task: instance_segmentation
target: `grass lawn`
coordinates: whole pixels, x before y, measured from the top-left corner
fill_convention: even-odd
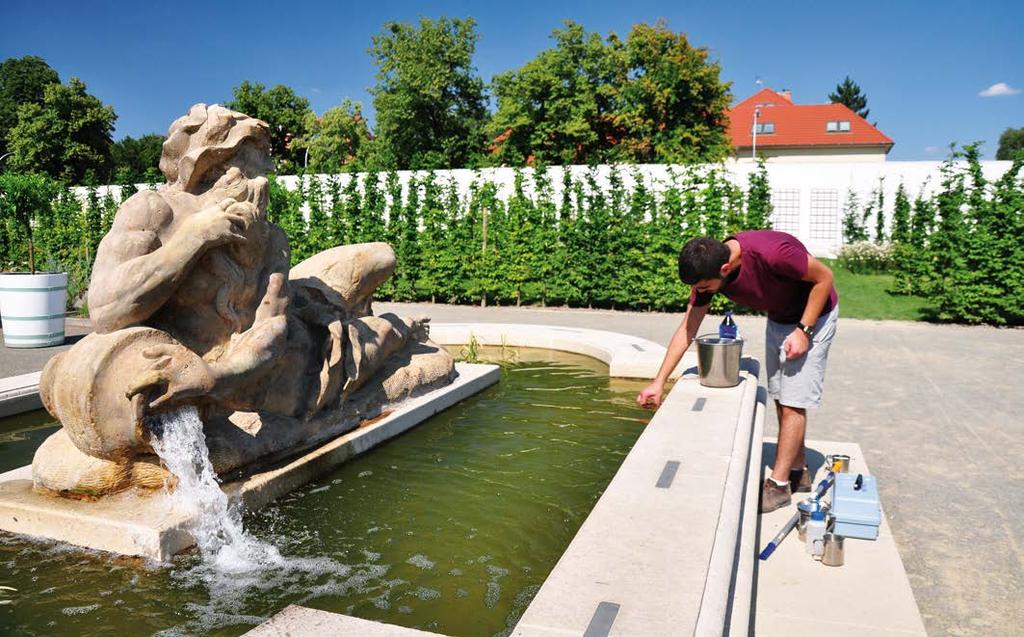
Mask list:
[[[832,270],[835,277],[835,284],[840,297],[840,314],[844,318],[896,320],[924,320],[923,311],[927,306],[927,301],[920,297],[899,296],[890,294],[886,291],[895,277],[887,274],[855,274],[840,266],[836,261],[829,259],[822,259]]]

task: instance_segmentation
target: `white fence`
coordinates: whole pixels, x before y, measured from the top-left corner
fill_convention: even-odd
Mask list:
[[[842,223],[845,204],[850,192],[855,193],[862,209],[877,188],[881,187],[884,194],[884,215],[889,229],[896,190],[902,182],[910,199],[932,193],[940,182],[940,162],[846,162],[772,163],[767,164],[774,210],[772,222],[775,229],[795,234],[816,256],[833,256],[842,243]],[[515,170],[511,168],[492,168],[476,170],[466,169],[435,171],[439,180],[455,182],[464,195],[477,180],[497,184],[499,197],[507,197],[513,190]],[[679,166],[659,165],[622,166],[621,175],[626,188],[633,186],[634,174],[639,175],[649,189],[655,192],[663,191],[672,181],[672,174],[680,170]],[[758,169],[754,163],[730,161],[724,165],[730,179],[745,191],[750,173]],[[586,166],[550,167],[549,174],[556,200],[561,196],[562,170],[568,170],[575,176],[584,176],[592,169]],[[996,180],[1010,168],[1012,161],[984,161],[981,166],[987,179]],[[612,166],[604,165],[595,168],[598,183],[606,187]],[[300,177],[285,176],[278,179],[287,187],[295,188]],[[335,176],[342,188],[352,177],[352,173]],[[410,171],[400,171],[400,181],[405,185],[414,173]],[[101,196],[108,188],[119,196],[119,187],[101,188]],[[868,219],[868,230],[873,235],[875,220]],[[317,175],[319,179],[326,180],[328,175]]]

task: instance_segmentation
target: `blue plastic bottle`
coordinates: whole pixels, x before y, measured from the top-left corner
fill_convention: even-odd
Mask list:
[[[726,311],[725,316],[719,327],[719,337],[722,339],[736,339],[738,335],[738,328],[732,316],[732,311]]]

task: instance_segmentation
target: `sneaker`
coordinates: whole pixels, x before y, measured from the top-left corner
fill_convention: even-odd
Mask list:
[[[789,475],[790,485],[793,485],[793,493],[810,493],[813,489],[813,477],[809,469],[805,466],[802,470],[791,470]]]
[[[760,506],[760,513],[768,513],[789,505],[792,500],[790,485],[780,487],[773,482],[770,478],[766,478],[762,490]]]

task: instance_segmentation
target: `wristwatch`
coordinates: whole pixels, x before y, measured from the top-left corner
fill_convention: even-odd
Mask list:
[[[814,333],[814,329],[813,326],[807,326],[800,322],[797,323],[797,328],[804,333],[809,339],[813,337]]]

